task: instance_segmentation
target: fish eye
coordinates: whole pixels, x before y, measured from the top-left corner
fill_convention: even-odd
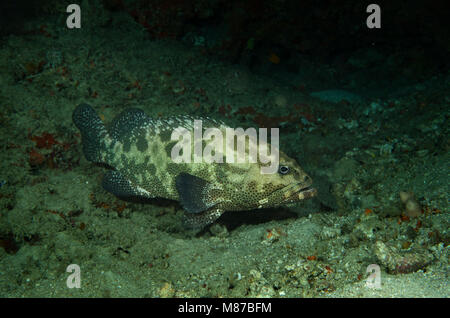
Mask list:
[[[282,166],[279,166],[278,172],[283,175],[287,174],[289,171],[290,170],[288,166],[284,165],[280,165]]]

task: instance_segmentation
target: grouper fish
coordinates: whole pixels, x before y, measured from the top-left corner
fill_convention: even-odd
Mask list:
[[[313,181],[294,160],[280,151],[277,172],[269,174],[262,174],[260,167],[265,164],[259,162],[229,163],[225,160],[221,162],[179,163],[172,160],[172,149],[178,141],[171,138],[174,128],[182,127],[192,131],[194,117],[186,115],[162,119],[151,119],[143,110],[131,108],[125,110],[106,126],[89,104],[80,104],[73,112],[73,122],[81,132],[83,152],[87,160],[96,163],[100,163],[111,168],[104,176],[102,184],[105,189],[120,198],[142,197],[147,198],[163,198],[179,201],[185,210],[183,223],[188,228],[200,229],[212,223],[226,211],[239,211],[275,207],[313,197],[317,194],[317,190],[311,187]],[[215,127],[224,132],[227,126],[222,122],[209,118],[202,118],[203,126]]]

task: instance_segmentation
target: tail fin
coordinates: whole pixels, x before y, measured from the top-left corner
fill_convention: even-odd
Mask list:
[[[83,149],[84,154],[87,160],[99,163],[103,162],[101,154],[104,146],[102,141],[108,133],[103,123],[93,108],[87,104],[79,104],[74,111],[72,117],[74,123],[81,133]]]

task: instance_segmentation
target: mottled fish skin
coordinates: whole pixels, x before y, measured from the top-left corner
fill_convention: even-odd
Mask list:
[[[225,211],[236,211],[272,207],[309,198],[316,195],[317,191],[311,187],[312,180],[295,161],[280,151],[279,156],[280,166],[289,166],[289,173],[261,174],[261,163],[226,163],[226,159],[221,163],[174,163],[171,158],[171,150],[177,142],[170,139],[174,129],[180,126],[192,131],[194,118],[189,116],[179,116],[166,119],[152,119],[139,109],[128,109],[119,114],[107,128],[91,106],[86,104],[81,104],[74,110],[73,121],[80,131],[82,136],[83,149],[86,159],[93,162],[106,164],[114,169],[107,172],[102,183],[105,189],[119,197],[129,197],[134,196],[150,198],[158,197],[180,201],[186,211],[184,223],[189,228],[201,228],[213,222]],[[216,120],[208,118],[195,118],[202,120],[203,128],[212,127],[219,128],[225,136],[226,125]]]

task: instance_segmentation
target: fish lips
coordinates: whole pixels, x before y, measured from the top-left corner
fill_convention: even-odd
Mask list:
[[[283,199],[282,203],[288,203],[297,202],[302,200],[311,198],[317,195],[317,189],[310,186],[311,185],[306,185],[306,186],[302,183],[300,183],[293,186],[286,187],[280,191],[283,191]]]

